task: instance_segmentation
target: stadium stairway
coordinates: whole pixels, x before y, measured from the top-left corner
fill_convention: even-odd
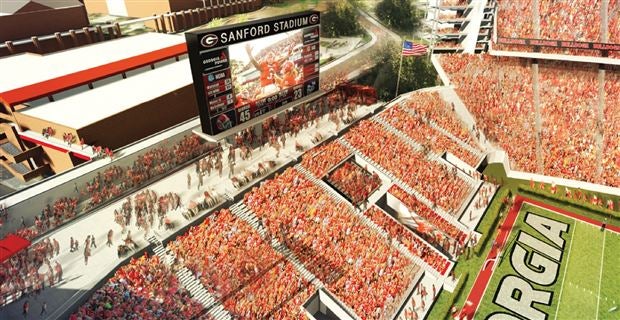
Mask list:
[[[436,269],[431,266],[420,257],[414,254],[403,244],[396,239],[392,238],[392,244],[400,251],[411,259],[417,264],[421,266],[424,270],[432,275],[437,278],[441,277],[440,271]],[[362,212],[359,216],[367,225],[371,225],[375,227],[372,229],[377,228],[382,235],[387,238],[389,237],[388,233]],[[444,259],[449,260],[449,258],[444,255],[431,245],[427,244],[430,249],[435,251],[439,253]],[[406,231],[409,232],[416,238],[423,243],[428,243],[423,239],[421,238],[413,232],[409,230]],[[398,221],[388,214],[386,214],[389,218],[394,220],[400,224]],[[378,207],[379,210],[383,211]]]
[[[413,195],[427,206],[432,209],[444,219],[452,224],[463,232],[468,234],[470,231],[454,216],[448,213],[442,208],[438,206],[435,206],[433,202],[417,191],[403,182],[403,185],[408,186],[404,190]],[[373,120],[380,124],[388,131],[396,135],[403,141],[419,151],[421,151],[421,146],[403,133],[392,126],[384,120],[379,117],[374,117]],[[458,170],[456,170],[458,176],[471,188],[476,188],[476,183],[474,179],[466,174]],[[428,152],[427,159],[438,163],[445,166],[448,166],[441,157],[432,152]],[[467,198],[470,199],[474,194],[470,193]]]
[[[175,273],[179,282],[190,294],[196,301],[203,305],[208,314],[215,320],[232,320],[233,318],[228,312],[217,300],[214,296],[207,291],[198,278],[186,267],[182,265]],[[154,236],[151,236],[146,239],[154,246],[153,250],[156,256],[158,256],[163,263],[169,267],[173,265],[176,260],[175,253],[164,247],[161,241]]]
[[[346,139],[341,138],[337,141],[347,148],[354,154],[358,156],[376,168],[380,172],[387,177],[393,182],[408,192],[412,189],[406,185],[403,181],[396,177],[396,176],[379,165],[373,160],[368,157],[363,153],[359,150],[351,145]]]
[[[445,136],[449,138],[458,144],[462,147],[478,157],[478,158],[482,158],[485,155],[483,151],[475,148],[470,145],[459,138],[453,135],[453,134],[442,127],[438,125],[433,121],[432,120],[424,119],[429,125],[431,127]],[[413,112],[409,110],[408,110],[408,112]]]
[[[303,174],[316,185],[324,190],[338,203],[344,202],[351,210],[363,223],[380,236],[386,239],[390,238],[387,232],[364,214],[361,210],[355,208],[339,194],[329,187],[322,181],[314,177],[309,171],[299,164],[294,167]],[[439,273],[419,257],[413,254],[401,243],[395,239],[392,239],[391,245],[401,252],[405,256],[414,263],[422,267],[426,271],[430,272],[437,277],[439,277]]]
[[[421,115],[422,120],[430,126],[445,136],[449,138],[458,144],[462,147],[475,155],[479,156],[480,158],[484,156],[484,152],[473,147],[459,138],[453,135],[453,134],[437,124],[433,121]],[[403,108],[401,109],[413,116],[421,116],[414,112],[411,108]]]
[[[306,178],[312,182],[318,187],[325,191],[326,193],[332,197],[332,199],[338,203],[342,203],[346,205],[351,211],[355,212],[357,209],[347,200],[341,195],[331,188],[324,182],[318,179],[311,173],[309,171],[299,164],[294,166],[298,172],[302,173]]]
[[[421,144],[414,140],[410,138],[399,130],[395,128],[380,116],[375,116],[371,120],[381,125],[389,132],[395,135],[407,144],[418,152],[422,152],[424,148]],[[432,152],[428,153],[431,154]]]
[[[400,138],[406,143],[418,151],[422,151],[422,146],[404,133],[397,129],[380,117],[375,117],[371,119],[380,124],[388,131],[394,134]],[[439,130],[440,126],[434,125],[434,128],[449,138],[473,153],[475,155],[477,155],[479,160],[484,156],[484,152],[475,149],[443,129]],[[456,174],[472,187],[476,187],[477,181],[469,175],[459,171]],[[448,165],[446,161],[439,155],[431,151],[427,155],[428,159],[439,163],[443,165]],[[424,119],[432,128],[434,123],[426,119]],[[449,166],[453,166],[451,163]]]
[[[283,255],[307,281],[311,282],[318,288],[325,287],[324,283],[305,267],[292,251],[274,237],[271,237],[271,242],[270,244],[272,248]],[[250,225],[253,229],[257,231],[262,238],[266,240],[268,231],[262,224],[252,210],[246,206],[242,201],[234,204],[230,207],[230,211],[236,216]]]

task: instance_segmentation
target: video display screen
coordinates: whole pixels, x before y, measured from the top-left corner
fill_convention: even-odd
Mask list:
[[[215,135],[290,103],[318,90],[319,86],[319,12],[310,11],[299,14],[277,17],[244,24],[204,31],[199,34],[186,34],[194,79],[194,84],[199,105],[203,132],[211,135]]]

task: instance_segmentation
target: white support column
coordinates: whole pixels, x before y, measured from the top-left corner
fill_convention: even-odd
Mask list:
[[[602,3],[600,11],[601,22],[600,33],[600,39],[602,43],[608,42],[608,16],[609,0],[603,0]]]
[[[604,134],[605,133],[604,126],[604,110],[606,102],[605,83],[605,69],[599,67],[598,74],[598,97],[599,95],[598,106],[596,111],[597,117],[597,129],[595,134],[596,152],[596,165],[597,163],[595,181],[600,184],[603,170]],[[600,40],[604,43],[608,41],[608,16],[609,0],[603,0],[600,11],[601,20],[600,35]]]
[[[539,68],[538,63],[533,63],[532,66],[533,99],[535,111],[536,152],[536,161],[537,173],[542,174],[544,169],[544,159],[542,153],[541,137],[542,131],[542,120],[540,104],[539,72]]]
[[[598,106],[596,107],[597,121],[595,136],[595,140],[596,169],[595,183],[602,183],[601,179],[602,175],[603,168],[604,136],[605,131],[604,128],[604,108],[606,103],[605,82],[605,69],[600,68],[598,71]]]
[[[533,8],[532,13],[532,20],[533,26],[534,38],[540,38],[540,19],[539,4],[539,0],[533,0],[533,5],[532,3]],[[542,0],[545,1],[547,0]]]

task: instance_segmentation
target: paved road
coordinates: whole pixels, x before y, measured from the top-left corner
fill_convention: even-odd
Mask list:
[[[390,42],[396,41],[400,41],[400,37],[379,23],[363,11],[359,10],[359,21],[362,27],[370,34],[373,39],[370,46],[366,47],[358,48],[355,53],[336,60],[324,67],[325,71],[320,74],[324,80],[336,75],[342,74],[350,76],[357,76],[359,71],[367,69],[375,65],[378,54],[383,47]]]

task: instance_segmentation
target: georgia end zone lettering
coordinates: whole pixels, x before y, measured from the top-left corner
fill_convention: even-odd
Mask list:
[[[562,235],[568,232],[569,225],[558,221],[541,216],[528,211],[525,218],[525,223],[533,228],[537,234],[531,235],[520,230],[517,236],[509,258],[512,267],[518,275],[507,275],[500,282],[492,302],[508,311],[491,314],[487,319],[492,320],[519,319],[545,320],[549,315],[537,308],[535,304],[551,305],[553,297],[553,291],[540,290],[533,288],[532,283],[545,287],[554,284],[557,280],[565,246],[565,241]],[[539,240],[543,238],[547,241]]]

